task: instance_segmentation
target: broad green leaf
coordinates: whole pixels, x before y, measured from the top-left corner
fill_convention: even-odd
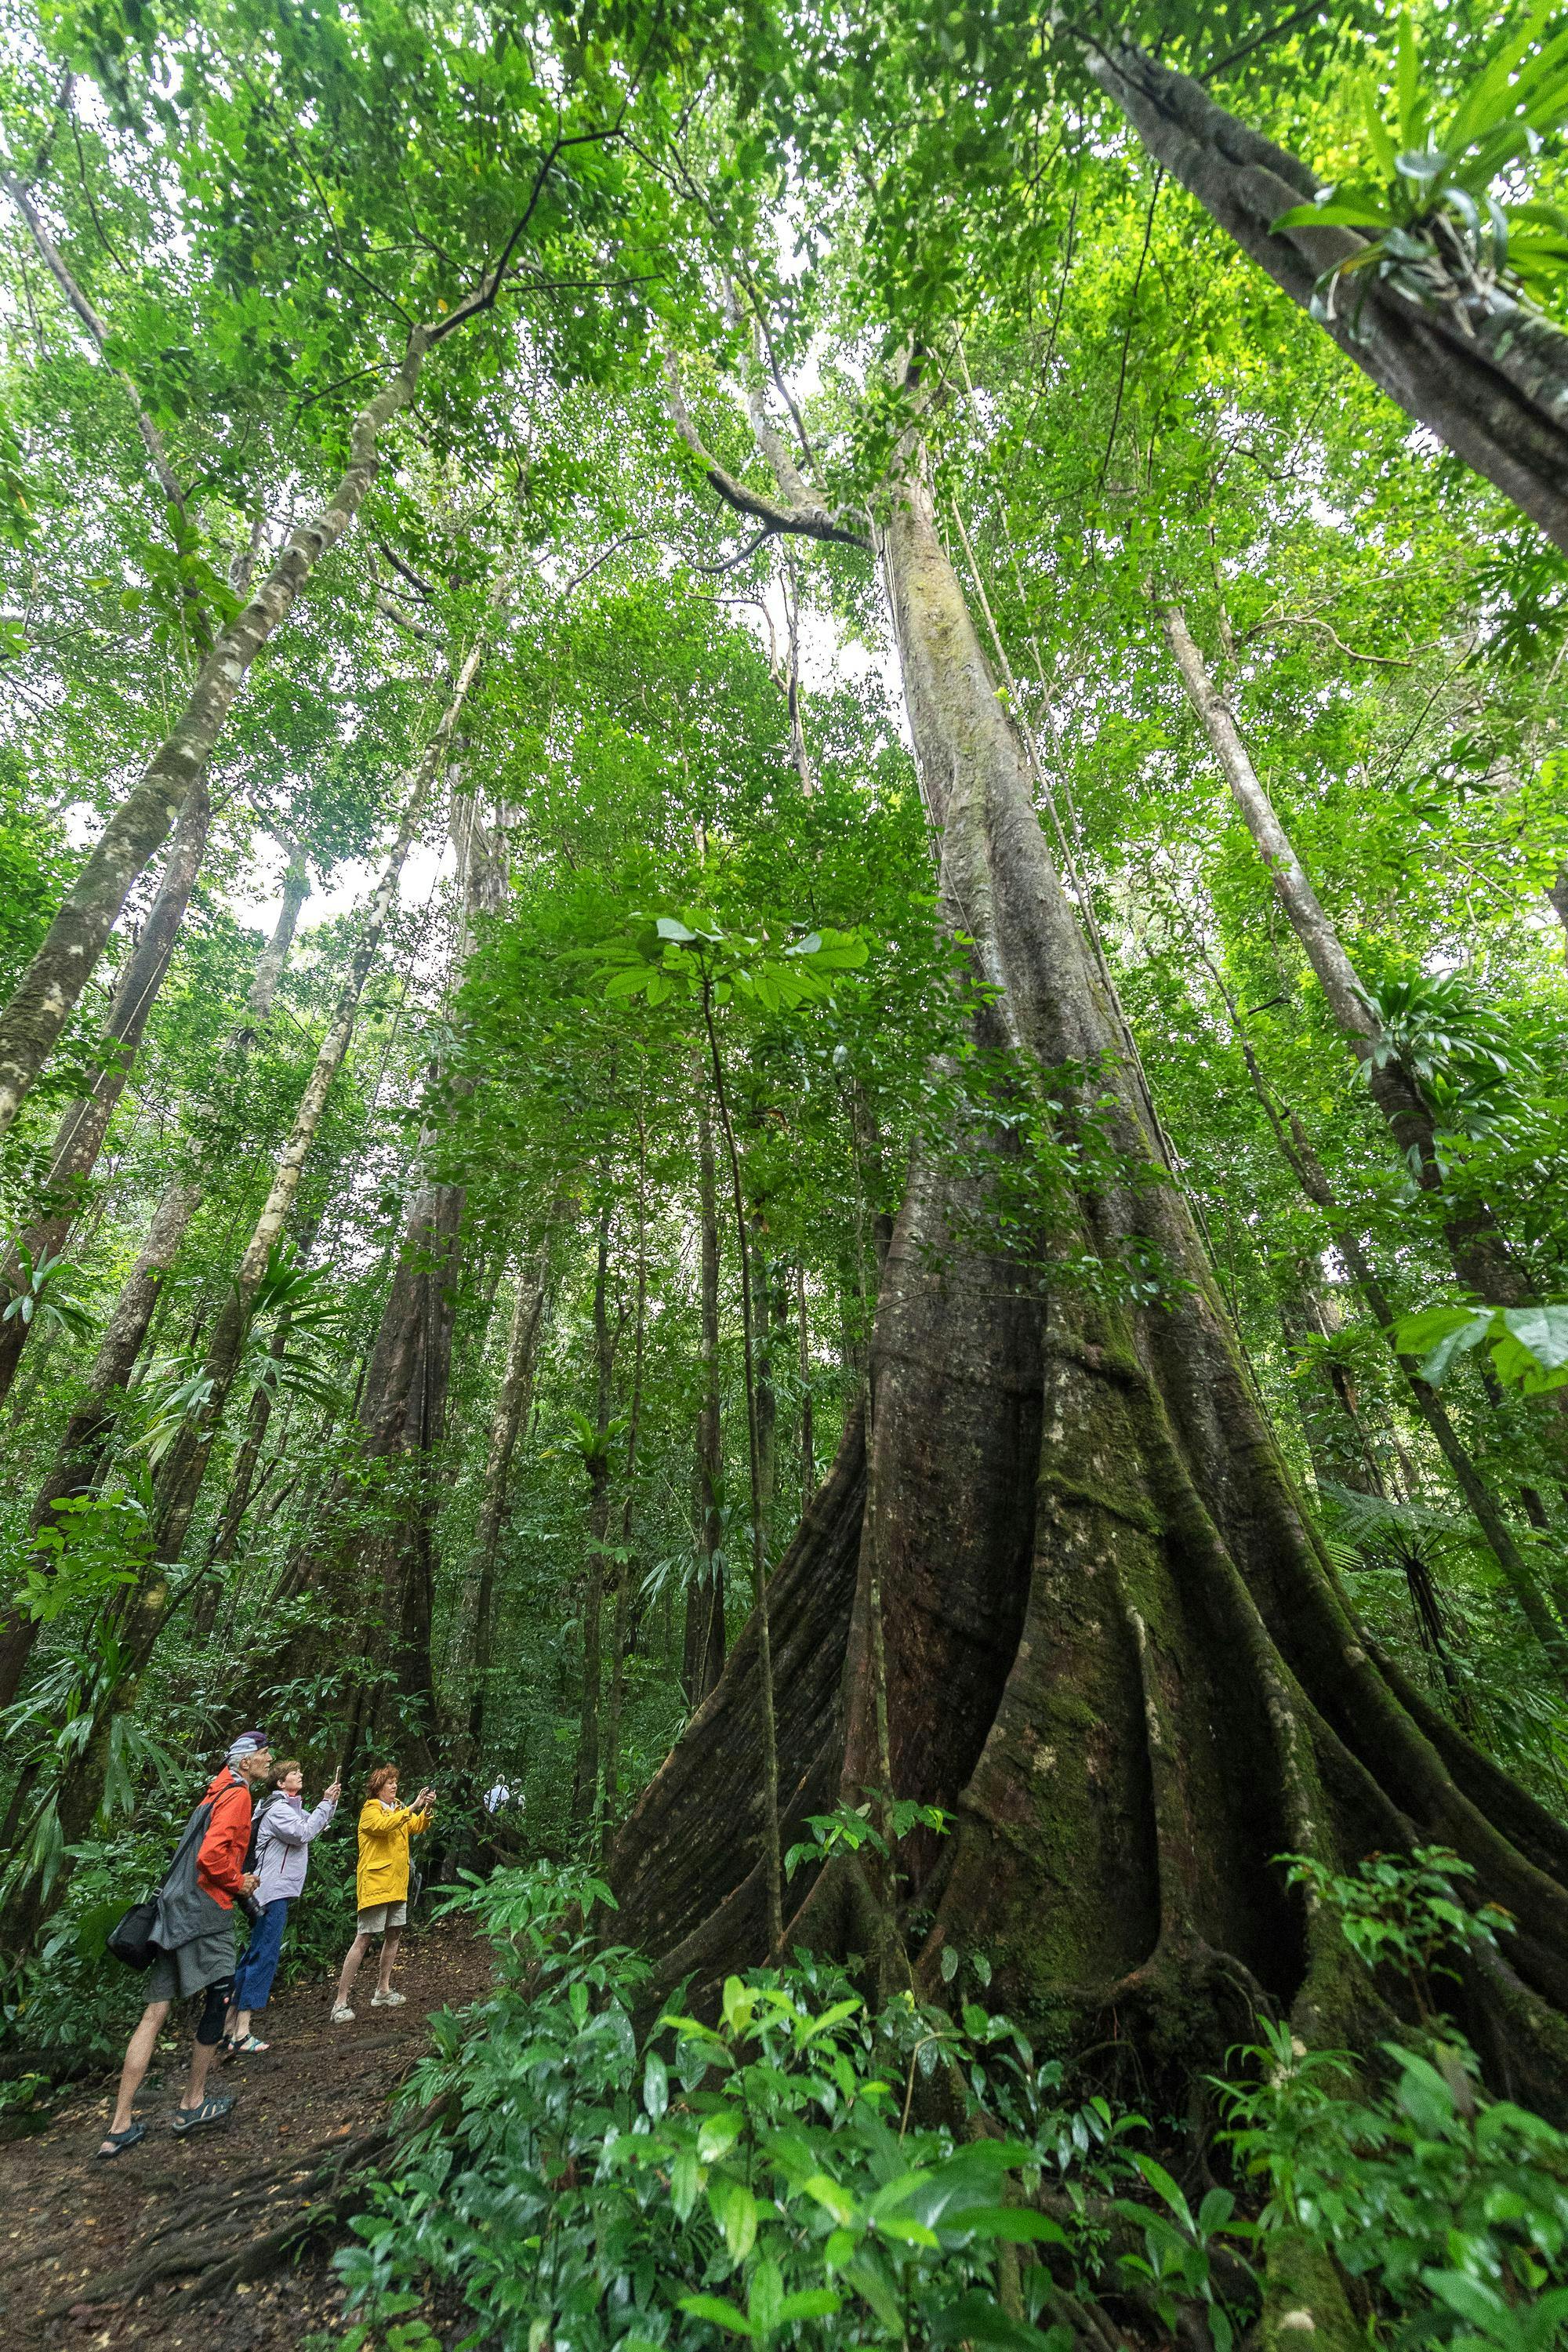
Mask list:
[[[751,2339],[754,2333],[752,2322],[736,2305],[724,2299],[708,2294],[697,2294],[680,2297],[676,2307],[692,2316],[707,2320],[739,2336]]]

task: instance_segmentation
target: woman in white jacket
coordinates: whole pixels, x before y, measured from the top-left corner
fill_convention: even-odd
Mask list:
[[[236,1974],[225,2031],[225,2057],[256,2054],[270,2047],[250,2031],[252,2012],[266,2008],[281,1949],[290,1902],[302,1891],[308,1868],[310,1844],[331,1822],[342,1787],[335,1780],[308,1816],[302,1807],[303,1770],[298,1760],[278,1764],[270,1777],[271,1793],[257,1810],[253,1832],[254,1866],[259,1876],[255,1896],[260,1913],[253,1921],[249,1944]]]

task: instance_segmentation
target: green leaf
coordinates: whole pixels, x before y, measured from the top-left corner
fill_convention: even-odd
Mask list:
[[[852,2221],[856,2211],[856,2201],[852,2195],[828,2176],[819,2172],[808,2177],[801,2185],[803,2192],[810,2196],[841,2226],[847,2226]]]
[[[680,2297],[676,2307],[692,2316],[704,2319],[739,2336],[752,2338],[754,2333],[752,2322],[735,2305],[724,2299],[706,2294],[697,2294]]]
[[[705,2164],[720,2161],[734,2145],[742,2126],[742,2116],[731,2108],[724,2108],[704,2118],[699,2131],[697,2146],[699,2158]]]
[[[1027,2207],[987,2206],[963,2210],[952,2216],[952,2225],[977,2238],[1016,2243],[1049,2243],[1066,2246],[1071,2242],[1066,2231],[1052,2219]]]
[[[742,2262],[755,2242],[758,2225],[758,2201],[743,2183],[722,2173],[709,2180],[708,2203],[734,2263]]]
[[[1503,1309],[1501,1319],[1506,1329],[1543,1371],[1552,1371],[1568,1364],[1568,1304]]]

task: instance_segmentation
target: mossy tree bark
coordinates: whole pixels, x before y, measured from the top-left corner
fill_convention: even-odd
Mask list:
[[[879,533],[921,782],[942,840],[942,901],[988,988],[975,1024],[984,1044],[1013,1048],[1020,1087],[1043,1067],[1059,1100],[1068,1071],[1120,1157],[1121,1175],[1044,1205],[1037,1248],[984,1245],[988,1181],[917,1162],[888,1256],[872,1349],[868,1461],[857,1425],[772,1585],[781,1802],[787,1837],[807,1811],[877,1783],[950,1810],[951,1835],[906,1840],[899,1870],[918,1982],[935,1990],[945,1948],[985,1948],[1001,2003],[1059,2046],[1118,2051],[1183,2099],[1270,2005],[1313,2042],[1373,2041],[1380,2030],[1333,1922],[1286,1890],[1272,1857],[1297,1849],[1336,1862],[1427,1840],[1453,1846],[1520,1923],[1505,1958],[1482,1961],[1468,1988],[1480,2042],[1512,2088],[1560,2110],[1568,2093],[1568,1833],[1433,1710],[1356,1624],[1249,1386],[1188,1208],[1166,1176],[1105,986],[1079,936],[1037,822],[1025,751],[1000,700],[940,538],[914,451]],[[619,1936],[661,1955],[658,1990],[693,1969],[704,1982],[769,1948],[760,1845],[763,1715],[756,1622],[628,1822],[612,1861]],[[833,1864],[798,1899],[784,1940],[871,1952],[864,1879]],[[1116,1270],[1152,1258],[1173,1277],[1156,1304],[1129,1303]],[[744,1772],[752,1819],[736,1819]]]
[[[98,1066],[89,1091],[69,1106],[58,1130],[39,1203],[40,1213],[18,1237],[37,1268],[64,1249],[80,1211],[84,1188],[94,1169],[136,1057],[148,1020],[169,969],[178,932],[205,853],[212,808],[205,780],[194,784],[180,818],[160,888],[124,965],[94,1055]],[[0,1325],[0,1401],[8,1394],[37,1317],[25,1322],[19,1315]],[[21,1262],[14,1244],[0,1273],[0,1283],[18,1289],[24,1282]]]

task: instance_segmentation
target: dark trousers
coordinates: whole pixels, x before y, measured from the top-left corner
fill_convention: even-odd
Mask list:
[[[237,2010],[250,2011],[262,2010],[268,2003],[281,1949],[289,1906],[289,1898],[279,1898],[268,1904],[252,1927],[249,1944],[234,1978],[233,2004]]]

